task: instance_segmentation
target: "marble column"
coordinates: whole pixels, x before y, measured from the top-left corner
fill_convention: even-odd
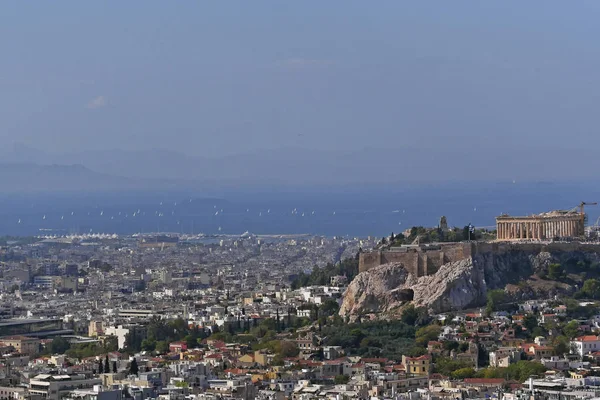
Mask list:
[[[520,234],[519,238],[521,239],[525,238],[525,227],[523,222],[520,222],[519,225]]]
[[[568,221],[568,235],[569,237],[573,237],[575,236],[573,226],[573,221]]]

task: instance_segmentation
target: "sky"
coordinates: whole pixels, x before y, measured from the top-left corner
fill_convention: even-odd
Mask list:
[[[165,149],[198,156],[216,156],[297,146],[308,149],[353,151],[365,147],[434,149],[440,151],[465,148],[488,155],[499,163],[511,162],[506,152],[517,146],[541,153],[546,149],[570,149],[564,163],[576,163],[579,149],[595,153],[600,137],[596,132],[599,123],[600,85],[600,2],[593,0],[570,2],[550,0],[489,2],[485,1],[292,1],[94,1],[28,2],[17,0],[3,2],[0,11],[0,140],[7,145],[16,141],[50,152],[73,152],[94,149]]]

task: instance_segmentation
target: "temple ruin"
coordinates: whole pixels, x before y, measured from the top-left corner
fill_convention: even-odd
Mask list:
[[[497,239],[503,241],[536,240],[552,240],[557,238],[562,239],[577,238],[584,235],[584,214],[573,211],[553,211],[551,212],[528,216],[519,217],[515,217],[507,215],[502,215],[496,218],[497,235]]]

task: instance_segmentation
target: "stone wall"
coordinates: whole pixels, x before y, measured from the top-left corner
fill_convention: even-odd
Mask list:
[[[592,252],[600,253],[600,244],[575,242],[555,242],[547,243],[533,242],[529,243],[517,242],[463,242],[461,243],[450,243],[431,245],[399,247],[383,251],[379,250],[361,253],[359,257],[359,272],[363,272],[380,265],[391,263],[400,263],[410,273],[418,277],[432,275],[437,272],[441,265],[462,260],[481,253],[502,254],[514,250],[535,254],[542,252],[567,252],[571,251]]]
[[[412,274],[419,277],[434,274],[444,264],[464,259],[471,255],[471,243],[452,243],[450,244],[427,245],[416,247],[400,247],[382,251],[376,251],[361,253],[359,259],[359,272],[363,272],[377,266],[390,263],[400,263]]]

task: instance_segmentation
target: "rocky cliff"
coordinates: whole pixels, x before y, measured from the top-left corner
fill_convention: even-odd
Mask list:
[[[416,306],[426,307],[432,312],[436,313],[481,306],[486,303],[488,290],[497,289],[505,289],[516,300],[550,296],[560,293],[571,293],[586,274],[585,268],[597,270],[600,259],[599,253],[594,251],[532,251],[516,246],[510,251],[497,252],[493,251],[477,252],[472,256],[459,261],[444,264],[433,275],[418,277],[411,273],[400,263],[385,264],[361,273],[352,281],[344,294],[339,315],[354,316],[372,313],[391,313],[411,301]],[[547,273],[549,264],[560,263],[568,277],[560,282],[539,278]]]

